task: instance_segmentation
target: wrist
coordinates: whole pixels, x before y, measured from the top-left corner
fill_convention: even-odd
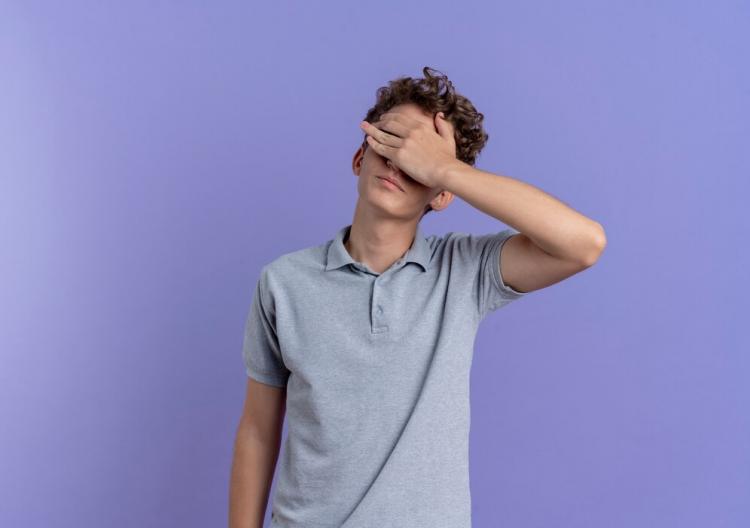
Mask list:
[[[442,165],[436,178],[437,182],[436,186],[452,192],[454,182],[459,175],[469,165],[455,157],[448,162]]]

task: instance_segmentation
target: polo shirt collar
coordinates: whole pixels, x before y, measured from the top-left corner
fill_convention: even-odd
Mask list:
[[[343,242],[351,228],[351,224],[339,229],[328,249],[325,271],[339,268],[345,265],[356,263],[346,249]],[[429,245],[418,223],[416,230],[414,241],[403,258],[404,262],[413,262],[419,264],[426,271],[430,261],[431,253]]]

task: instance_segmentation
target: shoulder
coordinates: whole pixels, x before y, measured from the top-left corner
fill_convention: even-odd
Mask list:
[[[434,253],[442,251],[456,246],[465,242],[470,237],[476,236],[469,233],[458,231],[450,231],[440,234],[435,234],[425,235],[424,238],[427,245]]]
[[[316,245],[302,248],[281,254],[262,266],[260,273],[260,279],[265,289],[269,290],[285,285],[294,284],[295,281],[310,281],[311,277],[323,270],[325,266],[328,247],[331,241],[327,241]]]
[[[507,228],[500,231],[479,234],[460,231],[452,231],[439,235],[432,235],[426,238],[434,252],[449,252],[458,257],[464,256],[473,258],[486,251],[502,243],[518,232],[511,228]]]

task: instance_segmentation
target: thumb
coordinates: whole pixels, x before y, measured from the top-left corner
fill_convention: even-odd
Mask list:
[[[437,130],[441,137],[448,139],[451,137],[450,130],[445,120],[444,113],[442,112],[438,112],[435,117],[436,126]]]

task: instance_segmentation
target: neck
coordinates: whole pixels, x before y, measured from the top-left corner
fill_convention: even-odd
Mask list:
[[[372,218],[355,212],[354,218],[348,236],[344,242],[344,246],[354,260],[363,264],[376,273],[381,273],[406,254],[413,243],[419,221],[411,220],[406,221],[398,219],[378,217]]]

